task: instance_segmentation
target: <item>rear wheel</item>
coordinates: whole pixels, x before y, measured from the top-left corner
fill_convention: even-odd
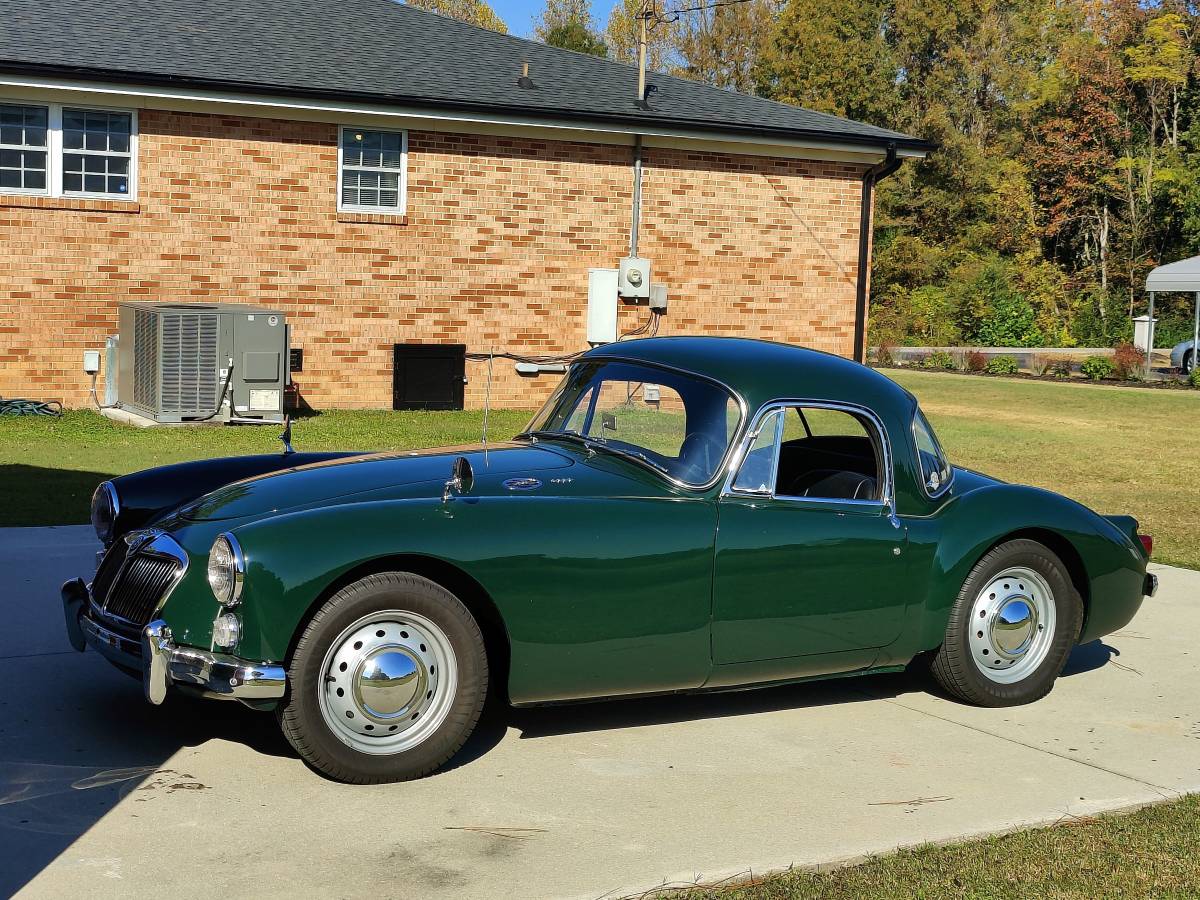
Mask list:
[[[1061,671],[1081,629],[1083,606],[1061,560],[1044,545],[1028,540],[1013,540],[995,547],[977,563],[963,584],[950,615],[944,641],[933,660],[932,671],[939,684],[950,693],[969,702],[985,706],[1007,706],[1032,702],[1048,694]]]
[[[482,635],[473,616],[457,598],[434,582],[408,573],[383,573],[366,577],[337,592],[315,615],[302,634],[288,666],[288,694],[277,714],[286,738],[309,765],[335,780],[364,784],[405,780],[429,774],[448,761],[467,739],[477,723],[487,693],[488,671]]]

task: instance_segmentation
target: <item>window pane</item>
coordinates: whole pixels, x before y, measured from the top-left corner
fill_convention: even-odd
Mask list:
[[[100,151],[104,151],[108,149],[107,133],[103,132],[89,131],[84,134],[84,148],[89,150]]]
[[[0,150],[0,167],[5,167],[18,168],[22,166],[23,152],[15,150]]]
[[[121,157],[111,157],[107,160],[109,161],[108,170],[110,174],[115,174],[124,175],[128,173],[129,159]]]
[[[41,147],[46,146],[46,130],[48,122],[48,108],[44,107],[3,104],[0,108],[0,143],[14,145]]]
[[[22,186],[21,181],[21,172],[11,169],[0,169],[0,188],[19,188]]]
[[[126,176],[111,176],[107,179],[108,185],[108,193],[125,194],[128,192],[128,182]]]
[[[24,177],[24,187],[28,189],[36,189],[40,190],[44,189],[46,185],[45,174],[43,171],[32,171],[26,170]]]
[[[128,153],[130,148],[130,136],[126,133],[114,133],[109,135],[109,148],[115,152]]]
[[[102,156],[87,156],[83,158],[84,166],[84,172],[89,173],[104,173],[106,170],[106,158]]]
[[[64,154],[63,161],[64,171],[68,172],[77,173],[83,171],[83,156],[79,154]]]
[[[914,434],[926,492],[936,494],[949,481],[951,474],[950,466],[930,425],[920,410],[918,410],[914,422]]]
[[[63,145],[65,149],[73,150],[76,149],[83,149],[84,143],[84,134],[82,130],[64,129],[63,136]]]
[[[776,495],[831,500],[878,500],[880,483],[874,432],[858,416],[845,411],[803,406],[789,413],[781,447],[776,486]]]
[[[766,416],[741,466],[733,486],[736,490],[770,494],[777,450],[776,431],[781,411],[776,411]]]
[[[82,176],[78,174],[68,173],[64,173],[63,178],[63,187],[64,191],[82,191]]]

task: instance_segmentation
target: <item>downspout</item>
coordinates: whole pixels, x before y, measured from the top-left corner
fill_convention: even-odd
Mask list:
[[[863,174],[860,214],[860,223],[856,293],[853,358],[859,362],[865,362],[865,336],[871,245],[871,226],[874,188],[877,183],[892,174],[900,167],[902,160],[898,158],[895,143],[888,143],[884,160],[868,168]]]
[[[642,137],[639,133],[635,138],[633,153],[633,190],[631,216],[630,245],[630,257],[636,258],[638,254],[639,227],[642,191]]]

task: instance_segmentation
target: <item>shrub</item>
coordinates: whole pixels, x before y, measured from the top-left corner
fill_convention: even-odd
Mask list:
[[[1191,372],[1189,377],[1189,381],[1193,388],[1200,388],[1200,367],[1194,367]]]
[[[1030,363],[1030,367],[1033,373],[1038,376],[1042,376],[1047,375],[1054,361],[1053,358],[1043,354],[1039,354],[1032,357]]]
[[[1019,371],[1019,366],[1015,357],[1006,355],[994,357],[988,360],[985,367],[985,371],[989,374],[996,375],[1016,375]]]
[[[925,368],[933,369],[952,370],[956,368],[955,362],[951,354],[945,351],[935,351],[924,359],[922,365]]]
[[[875,361],[877,365],[886,366],[891,366],[895,364],[893,352],[895,344],[892,340],[884,338],[880,341],[875,354]]]
[[[1081,366],[1081,371],[1085,376],[1094,381],[1113,377],[1116,370],[1113,360],[1106,356],[1090,356],[1084,360]]]
[[[988,361],[986,355],[976,350],[972,350],[966,353],[964,360],[964,367],[965,371],[975,373],[984,371]]]
[[[1059,378],[1066,378],[1070,377],[1072,369],[1070,360],[1060,359],[1053,362],[1049,367],[1046,374]]]
[[[1114,368],[1114,372],[1117,378],[1135,380],[1139,379],[1146,360],[1144,352],[1129,342],[1123,342],[1116,345],[1112,360]]]

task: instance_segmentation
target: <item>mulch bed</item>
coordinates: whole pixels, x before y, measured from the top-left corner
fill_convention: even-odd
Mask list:
[[[1006,375],[983,372],[970,372],[954,369],[928,368],[915,365],[887,365],[872,363],[872,368],[922,372],[937,372],[946,374],[997,379],[1023,380],[1091,385],[1102,385],[1161,390],[1197,390],[1179,377],[1163,381],[1139,381],[1112,379],[1093,380],[1079,376],[1062,377],[1051,375],[1037,375],[1026,373]]]

